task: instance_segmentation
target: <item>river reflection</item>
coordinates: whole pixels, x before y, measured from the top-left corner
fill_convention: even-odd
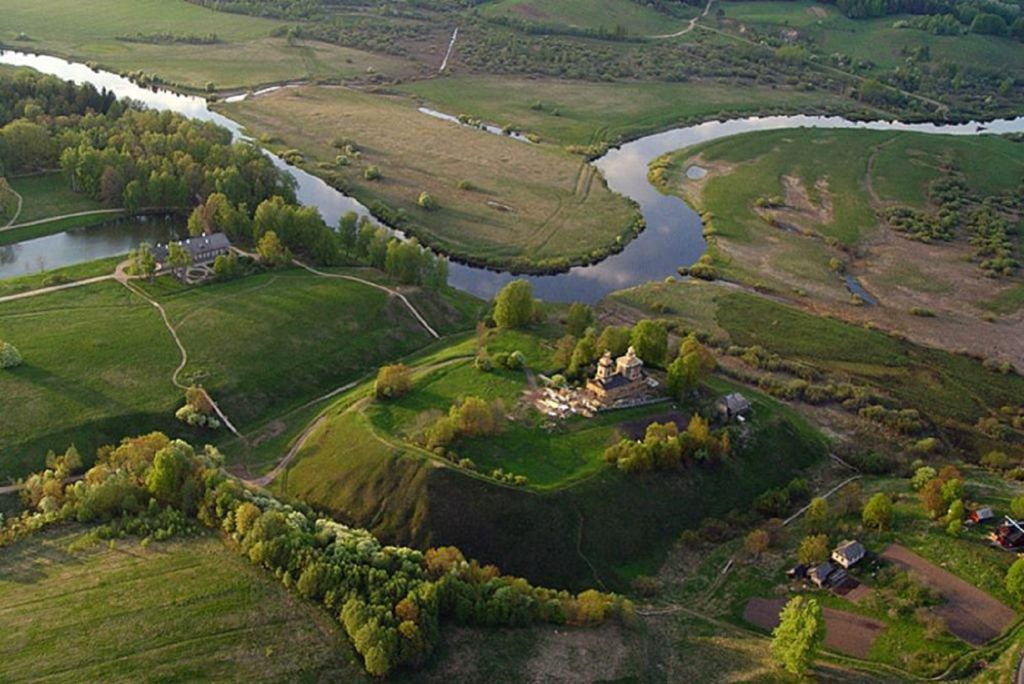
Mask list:
[[[678,267],[692,265],[705,251],[700,217],[678,197],[663,195],[647,181],[648,164],[659,156],[694,144],[746,132],[794,128],[901,130],[935,134],[970,135],[1024,131],[1024,117],[977,124],[908,124],[884,121],[854,122],[839,117],[797,116],[754,117],[724,121],[713,121],[648,136],[612,150],[594,163],[606,178],[609,188],[637,202],[648,227],[621,252],[591,266],[579,267],[558,275],[529,277],[537,296],[548,301],[579,301],[594,303],[612,291],[677,274]],[[180,95],[166,90],[139,86],[120,76],[54,57],[2,50],[0,63],[26,66],[79,83],[87,82],[161,110],[172,110],[195,119],[213,121],[229,129],[237,139],[244,138],[241,126],[227,117],[209,110],[204,98]],[[296,179],[298,201],[318,208],[327,223],[335,226],[341,215],[351,210],[368,217],[369,211],[356,200],[337,191],[322,180],[275,157],[275,164]],[[487,299],[517,276],[452,263],[449,282],[454,287]],[[84,247],[91,237],[81,240],[81,262],[92,258]],[[431,110],[430,116],[448,116]],[[135,233],[132,244],[142,239]]]

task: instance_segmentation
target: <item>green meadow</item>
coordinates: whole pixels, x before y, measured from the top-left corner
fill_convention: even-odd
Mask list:
[[[210,535],[145,545],[134,539],[90,543],[88,530],[72,527],[42,533],[4,549],[0,557],[0,619],[6,627],[0,634],[0,680],[17,681],[29,678],[58,682],[95,681],[251,681],[258,678],[294,681],[364,681],[363,669],[343,632],[332,618]]]
[[[253,429],[375,369],[378,365],[423,347],[433,340],[397,299],[360,283],[319,277],[301,270],[287,270],[188,289],[165,277],[145,287],[166,309],[170,320],[190,355],[178,382],[203,384],[241,432]],[[228,433],[195,433],[172,417],[184,395],[171,382],[181,357],[159,315],[149,303],[117,283],[108,282],[0,304],[0,337],[17,345],[26,364],[0,375],[0,392],[11,399],[0,444],[0,478],[17,477],[39,466],[47,449],[62,450],[74,442],[88,459],[95,447],[118,441],[122,436],[157,429],[199,440],[226,440]],[[434,293],[410,291],[411,301],[422,303],[434,326],[445,333],[470,327],[470,298],[455,293],[442,298]]]

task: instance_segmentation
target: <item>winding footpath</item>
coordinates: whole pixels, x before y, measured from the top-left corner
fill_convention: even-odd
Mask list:
[[[715,0],[708,0],[702,13],[689,20],[689,22],[687,26],[679,31],[669,34],[651,36],[651,38],[660,39],[669,39],[679,37],[689,33],[695,29],[699,20],[707,16],[714,1]]]
[[[181,382],[178,378],[188,361],[188,352],[172,324],[166,311],[162,305],[139,288],[130,283],[132,276],[128,275],[126,270],[130,262],[126,260],[117,265],[113,278],[132,292],[143,298],[158,310],[166,327],[179,350],[181,359],[171,378],[172,383],[179,389],[185,390],[189,387]],[[223,424],[236,436],[245,441],[244,436],[238,431],[218,405],[204,388],[200,388],[202,392]]]

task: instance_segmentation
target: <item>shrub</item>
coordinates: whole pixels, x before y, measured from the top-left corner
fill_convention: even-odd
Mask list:
[[[407,393],[411,389],[412,383],[411,370],[402,363],[380,367],[375,383],[375,394],[378,399],[391,399],[399,397]]]
[[[6,341],[0,340],[0,369],[8,369],[16,367],[23,363],[23,358],[20,353],[14,345]]]
[[[376,181],[382,179],[382,173],[379,167],[375,165],[369,165],[364,169],[363,174],[364,179],[370,181]]]
[[[430,194],[424,191],[419,194],[417,201],[418,206],[429,211],[436,210],[439,206],[437,202]]]

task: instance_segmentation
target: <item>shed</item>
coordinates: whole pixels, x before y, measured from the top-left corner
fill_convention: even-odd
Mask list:
[[[838,569],[830,562],[826,561],[810,570],[807,574],[809,578],[816,586],[821,587],[827,586],[832,575]]]
[[[721,398],[717,403],[716,407],[721,417],[726,421],[730,421],[743,418],[749,415],[752,409],[750,402],[740,393],[731,393]]]
[[[995,518],[993,509],[990,507],[982,507],[970,512],[969,517],[970,521],[976,524],[982,524],[990,521]]]
[[[866,549],[862,544],[854,540],[844,540],[832,551],[831,558],[835,563],[843,568],[848,569],[863,559],[866,554]]]

